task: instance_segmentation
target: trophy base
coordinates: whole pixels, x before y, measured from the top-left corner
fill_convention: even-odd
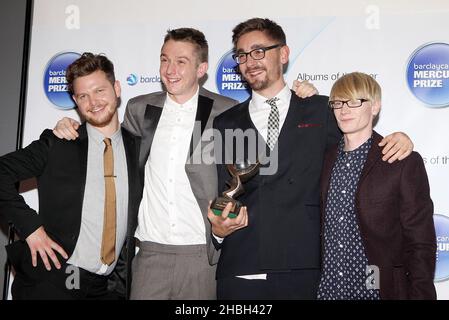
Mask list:
[[[220,216],[222,213],[227,204],[230,202],[232,203],[232,207],[228,215],[229,218],[235,218],[238,216],[241,206],[242,208],[242,203],[233,199],[231,199],[223,197],[217,197],[211,204],[211,209],[214,214],[218,216]]]

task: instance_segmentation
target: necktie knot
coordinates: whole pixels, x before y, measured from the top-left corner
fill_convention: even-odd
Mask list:
[[[107,147],[109,147],[113,144],[111,144],[111,139],[109,138],[105,138],[103,141]]]
[[[279,99],[278,97],[274,97],[272,98],[265,101],[265,102],[271,106],[271,107],[275,107],[276,106],[276,102],[280,100]]]

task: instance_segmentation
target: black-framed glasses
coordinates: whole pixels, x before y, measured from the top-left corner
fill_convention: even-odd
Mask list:
[[[329,107],[333,109],[342,109],[345,103],[349,108],[357,108],[362,106],[364,102],[369,101],[369,99],[353,99],[351,100],[330,100],[329,103]]]
[[[264,58],[265,56],[265,52],[269,50],[283,46],[283,44],[277,44],[272,46],[257,48],[252,50],[248,52],[238,52],[232,55],[233,59],[235,60],[237,64],[243,64],[247,62],[247,56],[250,55],[252,59],[256,60],[260,60]]]

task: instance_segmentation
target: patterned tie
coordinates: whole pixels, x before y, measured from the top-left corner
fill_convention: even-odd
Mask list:
[[[116,195],[114,178],[114,168],[113,151],[110,138],[105,138],[104,141],[105,145],[104,156],[104,166],[105,188],[105,196],[104,219],[101,250],[101,261],[105,264],[109,265],[113,263],[115,259],[116,226]]]
[[[274,147],[277,141],[279,133],[279,111],[276,102],[280,99],[276,97],[272,98],[265,101],[265,102],[271,106],[271,110],[268,119],[268,120],[267,146],[268,145],[271,151]]]

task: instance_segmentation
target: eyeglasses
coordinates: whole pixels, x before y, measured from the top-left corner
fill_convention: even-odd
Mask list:
[[[237,64],[243,64],[247,62],[247,56],[249,55],[255,60],[260,60],[264,58],[265,56],[265,52],[269,50],[283,46],[282,44],[277,44],[272,46],[257,48],[252,50],[248,52],[238,52],[232,55],[233,59],[235,60]]]
[[[352,100],[333,100],[329,101],[329,107],[332,109],[342,109],[345,103],[349,108],[356,108],[361,107],[364,102],[369,101],[368,99],[354,99]]]

